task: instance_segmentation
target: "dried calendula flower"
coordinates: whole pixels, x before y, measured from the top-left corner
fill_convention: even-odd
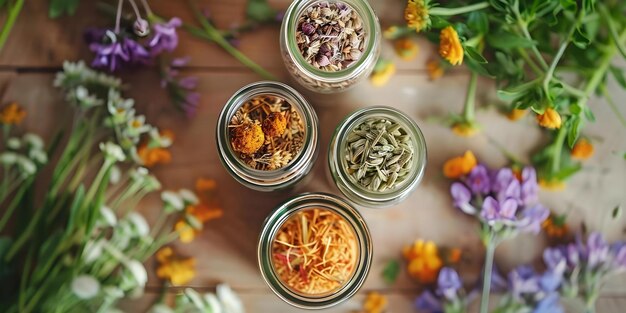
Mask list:
[[[304,124],[297,110],[283,98],[271,95],[261,95],[252,98],[242,105],[231,119],[229,126],[231,130],[231,142],[235,151],[239,153],[239,158],[246,164],[252,168],[262,170],[274,170],[285,166],[290,163],[303,147],[304,139]]]
[[[296,40],[300,52],[307,62],[318,69],[331,72],[343,70],[361,58],[365,44],[364,40],[365,32],[361,16],[350,6],[340,1],[321,1],[315,3],[306,9],[299,18],[296,34]]]
[[[232,135],[231,139],[234,150],[241,153],[250,154],[254,153],[259,150],[265,141],[265,137],[261,127],[257,124],[251,123],[246,123],[232,130]]]

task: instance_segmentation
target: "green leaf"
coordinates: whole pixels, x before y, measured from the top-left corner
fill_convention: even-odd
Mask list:
[[[611,73],[612,73],[618,83],[622,88],[626,88],[626,77],[625,77],[622,69],[618,67],[612,66],[609,67]]]
[[[566,167],[565,167],[560,170],[553,175],[552,178],[557,179],[555,180],[563,181],[574,174],[579,171],[582,167],[580,164],[572,166]]]
[[[497,95],[501,100],[506,101],[512,101],[516,99],[520,98],[526,94],[536,86],[538,80],[534,80],[529,82],[497,91]]]
[[[505,0],[489,0],[490,3],[493,8],[498,11],[505,12],[508,10],[509,6],[508,2]]]
[[[442,17],[438,16],[432,16],[430,17],[431,23],[431,28],[437,29],[441,29],[446,27],[450,25],[450,24],[447,20]]]
[[[64,14],[74,15],[78,7],[80,0],[50,0],[49,12],[49,17],[54,19],[59,17]]]
[[[469,12],[468,19],[467,23],[469,27],[469,28],[477,32],[478,33],[484,34],[488,33],[489,29],[489,23],[487,15],[484,12],[480,11],[475,11],[470,13]]]
[[[621,216],[622,210],[622,209],[621,205],[617,205],[612,211],[611,216],[613,220],[617,219]]]
[[[574,103],[569,106],[570,113],[572,113],[574,115],[579,115],[582,111],[582,109],[578,103]]]
[[[596,119],[595,116],[592,111],[588,106],[585,106],[584,109],[584,113],[587,120],[591,122],[595,122]]]
[[[254,21],[259,22],[266,22],[270,21],[275,20],[276,15],[277,11],[268,4],[266,0],[248,0],[247,8],[246,11],[247,17]]]
[[[577,140],[579,136],[581,128],[582,125],[581,120],[578,116],[573,116],[571,122],[567,136],[567,140],[569,148],[573,148],[573,147]]]
[[[382,274],[384,281],[388,284],[392,284],[396,281],[398,276],[400,272],[400,263],[396,260],[392,260],[388,261],[383,270]]]
[[[584,10],[588,13],[595,11],[595,4],[596,0],[583,0],[582,2]]]
[[[488,63],[486,59],[473,47],[469,46],[465,46],[464,48],[465,54],[466,55],[470,58],[477,62],[477,63],[484,64]]]
[[[572,9],[576,10],[577,6],[577,4],[575,0],[560,0],[560,3],[564,11],[565,9],[566,11]]]
[[[590,41],[587,35],[583,33],[583,31],[579,28],[577,28],[573,35],[572,40],[573,44],[582,49],[586,49],[590,42]]]
[[[75,230],[75,225],[77,229],[81,225],[83,225],[86,221],[77,220],[80,214],[80,209],[82,206],[85,195],[85,188],[82,183],[77,189],[75,194],[74,199],[70,207],[69,213],[69,217],[67,225],[65,231],[65,237],[68,238],[72,235]]]
[[[467,58],[465,62],[466,65],[471,71],[483,76],[487,77],[492,78],[495,76],[491,73],[480,63],[471,58]]]
[[[534,46],[535,42],[511,33],[501,31],[491,34],[487,34],[486,39],[487,43],[491,46],[496,49],[508,50],[518,48],[526,48]]]

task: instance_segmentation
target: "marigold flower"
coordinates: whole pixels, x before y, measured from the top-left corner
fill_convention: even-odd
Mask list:
[[[457,135],[463,137],[471,137],[478,133],[479,132],[479,128],[473,123],[463,122],[457,122],[459,123],[455,123],[452,127],[452,131]]]
[[[386,39],[395,39],[399,33],[399,28],[396,26],[391,26],[384,30],[383,33],[383,37]]]
[[[448,26],[442,30],[440,34],[440,39],[439,52],[441,56],[453,65],[460,65],[463,61],[464,51],[459,38],[458,34],[452,26]]]
[[[593,155],[594,151],[594,148],[592,144],[587,139],[583,138],[582,138],[578,140],[574,146],[571,151],[571,157],[575,159],[581,160],[585,160],[589,158]]]
[[[471,151],[466,151],[464,155],[453,158],[445,162],[443,169],[444,176],[448,178],[455,179],[468,174],[477,165],[477,161],[474,155]]]
[[[217,184],[215,180],[214,179],[198,178],[196,181],[195,188],[198,193],[214,190],[216,188]]]
[[[178,286],[186,284],[195,277],[195,264],[196,262],[194,258],[182,258],[175,256],[171,247],[164,247],[156,253],[156,258],[159,264],[159,265],[156,271],[157,277],[170,281],[172,285]]]
[[[263,145],[265,141],[265,136],[261,126],[256,124],[250,123],[246,123],[234,128],[231,132],[231,142],[234,150],[241,153],[246,154],[252,154],[259,150]]]
[[[566,185],[564,182],[556,179],[552,179],[548,180],[544,179],[539,179],[539,185],[542,189],[550,191],[561,191],[565,189]]]
[[[419,50],[418,46],[414,41],[409,38],[401,38],[395,41],[394,45],[394,49],[397,55],[402,59],[406,61],[409,61],[413,59],[417,56]]]
[[[365,313],[380,313],[384,312],[388,304],[388,300],[386,296],[377,292],[370,292],[367,296],[364,303],[363,307]]]
[[[562,123],[561,117],[557,111],[551,108],[547,108],[543,114],[539,114],[535,117],[539,125],[546,128],[553,129],[558,129],[561,127],[561,123]]]
[[[527,110],[513,109],[507,114],[507,118],[512,121],[516,121],[522,118],[526,115],[528,111]]]
[[[153,167],[160,164],[166,164],[170,163],[172,158],[170,151],[164,148],[158,147],[153,148],[149,148],[147,144],[141,144],[137,149],[137,154],[145,167]]]
[[[3,124],[13,124],[15,125],[20,124],[27,114],[25,110],[18,105],[18,104],[14,102],[4,107],[0,112],[0,122]]]
[[[199,231],[195,229],[187,223],[184,219],[180,219],[175,223],[174,230],[178,232],[179,234],[179,240],[183,243],[188,243],[192,242],[195,238]]]
[[[548,236],[552,238],[562,238],[568,234],[569,230],[565,220],[566,215],[556,216],[552,214],[542,223],[542,227]]]
[[[200,203],[200,204],[186,207],[186,213],[192,215],[201,222],[204,223],[211,220],[219,218],[223,216],[223,210],[218,207],[212,207],[206,204]]]
[[[408,0],[407,5],[404,12],[404,17],[407,23],[407,26],[416,30],[416,33],[426,29],[430,27],[431,20],[429,14],[429,5],[427,0]]]
[[[444,73],[444,69],[442,68],[439,60],[429,60],[426,64],[427,74],[428,72],[429,78],[429,79],[433,81],[438,79],[442,77]]]
[[[395,74],[396,70],[396,66],[393,62],[385,61],[381,61],[385,63],[375,68],[370,78],[371,84],[377,87],[384,86],[391,78]]]
[[[439,255],[437,247],[434,242],[430,241],[417,240],[413,245],[405,247],[403,250],[403,254],[408,263],[407,269],[411,277],[416,279],[423,283],[432,283],[436,281],[439,270],[443,267],[443,262]]]

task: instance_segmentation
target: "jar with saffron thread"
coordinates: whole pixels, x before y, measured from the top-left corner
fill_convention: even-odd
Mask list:
[[[295,0],[288,8],[283,19],[280,34],[280,44],[282,56],[289,73],[299,83],[310,90],[322,93],[331,93],[343,91],[353,86],[370,75],[376,63],[380,53],[381,31],[378,19],[367,0]]]
[[[269,81],[261,81],[244,86],[233,95],[224,106],[218,118],[216,134],[218,154],[221,162],[232,177],[242,184],[252,189],[262,191],[272,191],[285,189],[293,186],[309,173],[317,157],[318,151],[318,119],[314,110],[302,95],[292,88],[282,83]]]
[[[328,159],[331,177],[338,188],[351,202],[368,207],[386,207],[400,202],[410,195],[417,187],[423,177],[427,161],[427,153],[425,139],[418,125],[407,115],[391,107],[377,106],[361,109],[349,115],[338,125],[331,140],[328,155]]]
[[[322,193],[306,193],[295,197],[278,206],[264,221],[258,244],[258,262],[263,278],[273,292],[284,301],[296,307],[306,309],[322,309],[334,306],[352,297],[360,288],[368,275],[373,256],[371,235],[363,218],[349,203],[335,196]]]

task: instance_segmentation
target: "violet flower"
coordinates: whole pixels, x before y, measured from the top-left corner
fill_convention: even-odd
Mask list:
[[[167,89],[171,99],[178,108],[185,112],[188,117],[194,116],[197,110],[200,100],[200,94],[194,91],[198,83],[197,77],[186,76],[186,77],[179,78],[180,73],[178,68],[185,66],[189,62],[189,58],[176,58],[171,61],[170,65],[162,69],[162,78],[161,83],[162,87]]]
[[[515,216],[517,209],[517,203],[515,199],[510,198],[503,200],[505,201],[500,202],[493,198],[494,197],[488,196],[483,203],[481,212],[481,216],[489,225],[493,226],[498,223],[511,224],[515,221]]]
[[[134,40],[127,37],[122,37],[109,30],[90,29],[85,34],[85,40],[89,42],[89,49],[96,54],[91,66],[98,68],[107,68],[112,72],[122,68],[124,65],[133,64],[147,64],[150,60],[150,56],[147,50],[139,43]],[[99,40],[97,36],[100,36]]]
[[[538,193],[539,187],[537,182],[537,178],[535,169],[531,167],[527,167],[522,170],[521,198],[522,203],[526,205],[538,202]]]
[[[464,212],[471,215],[475,214],[477,211],[470,203],[472,196],[470,190],[463,184],[459,182],[456,182],[451,185],[451,193],[455,206],[460,209]]]
[[[563,313],[564,310],[560,303],[560,296],[556,293],[551,293],[538,302],[536,306],[531,313]]]
[[[157,23],[153,24],[153,36],[149,39],[148,44],[149,49],[150,47],[150,54],[153,56],[157,55],[165,51],[171,52],[177,47],[178,43],[178,36],[175,28],[182,26],[182,22],[179,18],[175,17],[166,23]]]
[[[474,194],[488,194],[491,188],[490,179],[487,168],[483,165],[477,165],[470,172],[466,181],[467,184]]]
[[[445,267],[440,270],[437,283],[438,285],[437,292],[444,297],[449,300],[453,300],[457,298],[457,294],[458,290],[462,287],[462,283],[458,274],[453,268]]]
[[[462,297],[462,282],[457,272],[453,268],[445,267],[440,270],[438,277],[436,289],[434,293],[429,290],[422,292],[415,302],[415,306],[419,311],[435,313],[460,313],[466,311],[467,298]]]
[[[420,311],[428,312],[433,313],[444,313],[443,306],[440,299],[435,296],[432,292],[426,290],[420,294],[420,296],[416,299],[415,304],[416,308]]]

